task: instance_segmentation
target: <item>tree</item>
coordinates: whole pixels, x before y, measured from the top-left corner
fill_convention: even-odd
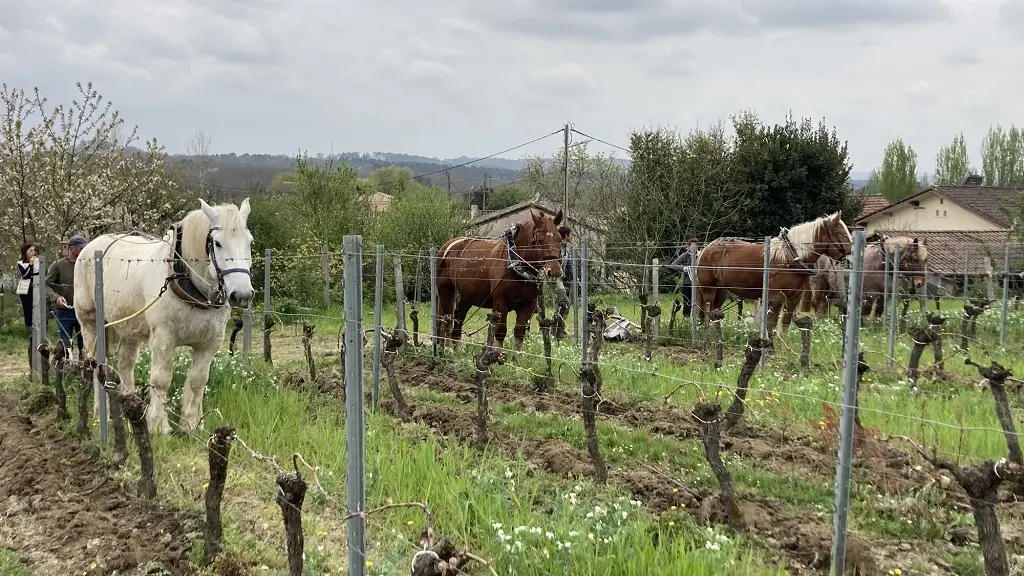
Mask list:
[[[968,153],[964,136],[960,132],[950,144],[941,148],[936,157],[936,165],[934,179],[934,185],[957,185],[961,183],[966,175],[974,172],[974,168],[970,166]]]
[[[568,212],[576,221],[595,226],[607,221],[625,186],[625,170],[620,162],[611,154],[590,153],[586,142],[570,146],[568,158],[568,183],[569,199]],[[539,157],[527,157],[520,174],[519,183],[529,197],[537,195],[554,206],[562,207],[565,197],[564,150],[559,150],[550,160]]]
[[[414,180],[415,174],[411,168],[391,165],[374,169],[367,180],[374,190],[393,196],[398,196],[410,189],[423,186]]]
[[[435,187],[421,187],[396,198],[387,210],[377,214],[371,223],[369,236],[373,244],[382,244],[390,250],[412,252],[439,246],[448,240],[459,235],[465,226],[463,209],[458,203],[450,198],[445,191]]]
[[[312,165],[306,157],[298,157],[295,180],[289,206],[298,223],[295,229],[296,236],[306,240],[314,240],[340,248],[345,234],[358,234],[363,231],[370,214],[369,193],[357,186],[358,174],[348,163],[342,163],[335,166],[332,159],[325,164]]]
[[[486,210],[500,210],[526,201],[531,198],[531,194],[524,189],[517,186],[503,186],[492,189],[486,197]]]
[[[885,148],[882,165],[876,174],[877,188],[878,192],[891,202],[895,203],[919,191],[919,183],[917,175],[917,156],[912,147],[904,143],[901,138],[897,138],[888,144]]]
[[[210,193],[207,178],[208,174],[212,171],[211,156],[213,137],[200,129],[193,136],[185,145],[186,158],[183,163],[186,167],[186,176],[188,183],[200,196],[209,199]]]
[[[746,219],[740,233],[756,237],[777,234],[781,229],[849,207],[851,193],[850,172],[847,143],[840,141],[834,128],[830,131],[822,120],[815,127],[809,118],[797,122],[790,114],[783,123],[769,126],[760,122],[753,113],[744,113],[733,118],[735,141],[733,145],[734,168],[742,200],[741,213]],[[850,222],[857,215],[846,210],[843,217]]]
[[[69,104],[51,107],[37,89],[29,96],[23,91],[2,86],[3,117],[0,128],[0,203],[4,208],[4,246],[20,243],[13,240],[33,241],[51,249],[75,232],[93,236],[106,232],[133,230],[162,234],[173,220],[180,218],[184,209],[194,207],[194,199],[183,190],[178,172],[168,169],[165,151],[156,140],[145,142],[143,151],[136,148],[137,128],[133,127],[127,136],[121,115],[91,85],[78,83],[80,97]]]
[[[981,148],[983,179],[988,186],[1019,186],[1024,185],[1024,132],[1012,124],[1009,130],[1004,130],[1000,124],[990,129],[983,140]]]
[[[734,136],[729,139],[721,122],[683,137],[664,129],[635,132],[630,137],[631,164],[624,192],[606,202],[613,215],[609,229],[618,248],[617,258],[642,259],[674,257],[679,246],[692,236],[707,240],[726,235],[761,237],[777,234],[780,229],[842,209],[847,220],[857,217],[850,188],[846,145],[822,123],[815,127],[809,120],[795,121],[789,116],[782,125],[766,126],[751,112],[743,112],[732,117]]]

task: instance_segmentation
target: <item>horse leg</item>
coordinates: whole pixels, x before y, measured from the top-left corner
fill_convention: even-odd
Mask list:
[[[797,310],[798,299],[784,297],[783,308],[784,306],[784,313],[782,314],[781,331],[782,336],[785,337],[788,335],[789,328],[793,318]]]
[[[495,346],[499,349],[504,349],[504,341],[507,335],[507,322],[508,310],[501,306],[495,304],[493,311],[497,313],[497,317],[495,329]]]
[[[168,394],[173,374],[172,370],[174,350],[173,339],[167,334],[155,331],[150,338],[151,358],[149,389],[149,408],[147,412],[147,424],[150,432],[154,434],[168,434],[172,431],[168,421],[167,411]]]
[[[461,349],[461,338],[464,324],[468,312],[473,306],[464,300],[458,302],[453,314],[453,328],[451,334],[452,346],[453,350],[457,350]]]
[[[457,293],[454,286],[446,282],[439,280],[436,285],[437,295],[437,317],[440,318],[447,316],[452,317],[456,304]],[[438,344],[443,348],[445,341],[445,335],[438,333]],[[457,338],[456,334],[453,330],[451,337],[453,340]],[[460,329],[459,334],[462,334]]]
[[[536,308],[536,301],[532,305],[516,311],[516,323],[513,330],[514,340],[514,348],[516,352],[522,352],[524,345],[525,336],[532,318],[533,312]]]
[[[182,408],[180,416],[180,429],[187,431],[195,430],[199,425],[202,414],[203,397],[208,381],[211,363],[217,351],[217,346],[199,346],[193,347],[192,362],[183,388],[182,403]]]
[[[118,350],[117,367],[121,381],[121,390],[125,392],[135,392],[136,388],[134,380],[134,372],[138,359],[140,347],[140,343],[135,341],[121,340]]]

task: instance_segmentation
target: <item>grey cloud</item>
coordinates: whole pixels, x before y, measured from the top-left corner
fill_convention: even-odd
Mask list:
[[[662,37],[685,36],[708,31],[730,35],[746,35],[761,29],[800,28],[831,28],[873,24],[905,24],[948,19],[951,13],[942,0],[609,0],[523,0],[517,3],[501,5],[500,9],[482,5],[476,6],[482,20],[497,29],[551,40],[564,39],[587,39],[595,41],[640,41]]]
[[[1024,0],[1007,0],[1000,6],[999,13],[1000,20],[1005,24],[1010,26],[1017,27],[1024,25]]]
[[[981,64],[981,59],[975,54],[968,52],[956,52],[958,53],[947,54],[944,59],[951,64],[959,66],[972,67]]]
[[[867,24],[909,24],[945,20],[951,16],[949,8],[942,0],[740,0],[744,11],[756,18],[761,26],[769,28],[824,28],[843,27]]]
[[[635,2],[624,0],[598,0],[594,2],[583,0],[557,0],[550,2],[539,0],[524,0],[516,4],[504,4],[492,14],[488,5],[477,5],[474,9],[480,11],[480,18],[493,28],[550,40],[583,39],[598,41],[634,41],[663,36],[687,35],[707,30],[714,30],[731,33],[741,33],[749,29],[749,20],[735,9],[731,0],[687,0],[681,3],[668,0],[642,0]]]

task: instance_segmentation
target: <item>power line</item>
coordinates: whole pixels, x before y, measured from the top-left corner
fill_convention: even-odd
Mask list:
[[[570,128],[571,131],[576,133],[584,137],[601,143],[614,148],[630,153],[630,150],[627,148],[604,140],[579,131],[574,128]]]

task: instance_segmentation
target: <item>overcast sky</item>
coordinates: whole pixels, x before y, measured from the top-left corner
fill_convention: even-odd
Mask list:
[[[155,137],[177,153],[197,128],[212,134],[214,152],[391,151],[442,157],[486,155],[551,132],[569,120],[579,130],[624,146],[631,129],[662,124],[688,131],[749,107],[771,122],[781,121],[786,113],[824,119],[849,141],[855,172],[875,168],[888,141],[900,135],[919,152],[919,171],[932,173],[937,149],[963,130],[975,165],[983,135],[991,124],[1018,122],[1024,81],[1019,58],[1024,51],[1024,0],[466,0],[341,2],[311,0],[0,0],[0,81],[28,89],[38,85],[52,101],[70,101],[76,80],[91,81],[145,137]],[[506,156],[551,152],[561,145],[559,135]]]

